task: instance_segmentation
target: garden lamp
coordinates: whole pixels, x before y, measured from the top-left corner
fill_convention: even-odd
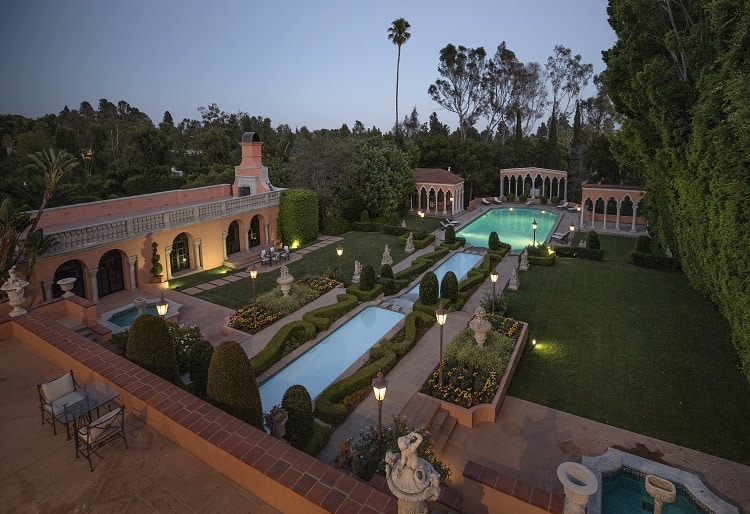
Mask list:
[[[337,257],[338,255],[339,271],[339,277],[343,280],[342,270],[341,265],[341,258],[343,254],[343,247],[339,244],[336,249]]]
[[[377,435],[378,445],[380,445],[382,440],[382,404],[385,397],[388,383],[387,379],[384,378],[382,371],[378,371],[376,378],[372,380],[372,386],[375,398],[378,405],[378,430]]]
[[[497,271],[493,269],[490,274],[490,278],[492,282],[493,287],[492,292],[492,313],[494,316],[496,292],[495,294],[496,283],[499,277]]]
[[[439,385],[442,386],[443,382],[443,328],[447,320],[448,311],[444,309],[442,303],[441,303],[439,308],[435,312],[437,322],[440,327],[440,335],[439,368]]]
[[[158,315],[163,318],[166,316],[169,307],[169,303],[166,301],[162,291],[160,300],[156,305],[156,307]]]
[[[536,244],[535,236],[538,225],[535,219],[534,219],[532,223],[533,235],[533,245],[535,248]]]
[[[571,222],[569,229],[571,234],[570,237],[570,243],[572,247],[572,245],[575,229],[575,224]]]
[[[252,281],[253,291],[253,325],[257,327],[257,316],[256,293],[256,283],[255,283],[258,273],[258,271],[254,264],[249,271],[250,277]]]

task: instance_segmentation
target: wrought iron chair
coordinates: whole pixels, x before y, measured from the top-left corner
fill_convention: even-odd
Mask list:
[[[93,473],[92,454],[98,449],[115,440],[121,437],[125,444],[125,448],[128,448],[125,432],[124,415],[124,407],[119,407],[89,423],[81,422],[81,424],[76,426],[75,437],[75,441],[76,459],[81,455],[89,461],[90,468]]]
[[[83,396],[77,392],[80,387],[74,377],[72,370],[64,375],[56,379],[46,383],[37,385],[40,403],[40,408],[42,419],[42,425],[46,422],[52,425],[55,436],[56,432],[57,415],[61,414],[67,405],[72,405],[84,399]],[[64,423],[68,431],[68,424]]]

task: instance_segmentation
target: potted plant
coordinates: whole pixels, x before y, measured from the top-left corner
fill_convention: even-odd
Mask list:
[[[264,413],[264,422],[271,435],[278,438],[282,438],[285,434],[285,424],[288,418],[288,413],[284,408],[277,404],[267,413]]]
[[[162,283],[162,278],[163,267],[160,261],[160,256],[157,249],[158,246],[156,242],[152,242],[152,253],[151,260],[152,266],[150,271],[153,277],[152,281],[156,283]]]

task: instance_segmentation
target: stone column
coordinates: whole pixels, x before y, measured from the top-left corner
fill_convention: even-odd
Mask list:
[[[632,234],[636,232],[636,223],[637,207],[637,203],[636,205],[633,201],[632,211],[631,230]]]
[[[136,274],[135,272],[137,259],[137,255],[132,256],[128,256],[129,269],[130,283],[130,290],[137,290]]]
[[[97,266],[92,268],[88,268],[87,271],[88,272],[92,298],[90,299],[95,303],[99,303],[99,296],[97,276],[99,269]]]
[[[228,236],[228,231],[223,231],[221,235],[222,237],[222,250],[223,260],[226,261],[228,257],[227,253],[226,244]]]
[[[166,258],[165,266],[167,273],[167,280],[171,280],[173,278],[172,274],[171,261],[171,257],[172,247],[170,244],[169,246],[165,246],[165,250]]]
[[[620,227],[620,222],[621,206],[621,202],[617,202],[616,222],[616,231],[618,231],[619,233]]]
[[[194,254],[195,270],[203,270],[201,259],[201,238],[196,238],[193,243],[194,245]]]
[[[270,233],[269,226],[270,228],[270,221],[264,221],[264,228],[265,242],[266,246],[271,244]],[[226,250],[224,250],[225,252],[226,254]]]

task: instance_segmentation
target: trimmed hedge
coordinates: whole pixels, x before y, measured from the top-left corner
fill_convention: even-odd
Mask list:
[[[314,338],[317,332],[314,324],[301,320],[289,323],[281,327],[260,352],[251,359],[252,369],[256,376],[264,372],[281,359],[285,355],[284,351],[287,346],[291,345],[299,346],[300,343],[308,341]]]
[[[170,335],[168,327],[165,320],[158,316],[143,313],[134,320],[128,332],[128,339],[126,349],[126,355],[128,359],[149,371],[180,387],[184,387],[179,371],[175,346]]]
[[[228,413],[248,423],[261,430],[264,428],[261,401],[258,387],[252,367],[246,353],[236,341],[226,341],[219,344],[213,352],[209,369],[207,387],[207,396],[212,403]]]
[[[345,289],[347,294],[356,296],[360,301],[364,302],[371,301],[375,299],[382,294],[384,290],[384,286],[381,284],[375,284],[370,290],[364,291],[360,288],[360,284],[352,284]]]
[[[285,392],[280,405],[287,411],[288,417],[284,439],[288,441],[292,446],[299,449],[303,449],[308,442],[314,431],[314,418],[313,413],[312,400],[307,390],[304,386],[297,384],[289,387]]]
[[[555,252],[556,256],[562,258],[578,258],[582,259],[602,261],[605,254],[603,249],[595,249],[576,247],[567,247],[563,246],[561,247],[556,247]]]
[[[302,317],[303,320],[314,325],[318,331],[327,330],[333,322],[357,306],[358,302],[357,296],[349,294],[339,294],[337,297],[337,303],[323,306],[305,313]]]
[[[419,299],[426,304],[431,304],[436,302],[439,296],[439,286],[437,278],[434,272],[428,270],[423,276],[420,282],[419,289]]]
[[[360,290],[365,291],[370,291],[374,287],[375,283],[375,274],[373,266],[369,264],[365,264],[362,269],[361,274],[359,285]]]
[[[545,256],[535,256],[529,255],[528,258],[530,264],[541,266],[550,266],[554,264],[555,258],[555,253]]]
[[[303,244],[316,240],[319,232],[318,219],[318,196],[314,191],[305,189],[288,189],[281,192],[279,202],[278,227],[280,239],[290,245],[296,241]]]
[[[370,232],[381,232],[381,225],[377,223],[373,222],[363,222],[355,222],[351,223],[351,227],[353,231]]]
[[[399,236],[407,234],[411,231],[408,228],[397,225],[382,225],[382,232],[387,235],[394,235]]]
[[[440,290],[440,294],[441,298],[446,298],[452,303],[458,299],[458,280],[455,273],[451,271],[446,272],[441,281]]]
[[[415,234],[413,241],[416,250],[423,249],[432,244],[435,240],[435,234],[427,234],[423,239],[417,239],[417,234]],[[399,243],[401,246],[405,246],[408,237],[407,234],[404,234],[399,237]]]
[[[680,268],[674,258],[656,254],[636,252],[631,252],[630,259],[633,265],[647,268],[661,270],[675,270]]]

